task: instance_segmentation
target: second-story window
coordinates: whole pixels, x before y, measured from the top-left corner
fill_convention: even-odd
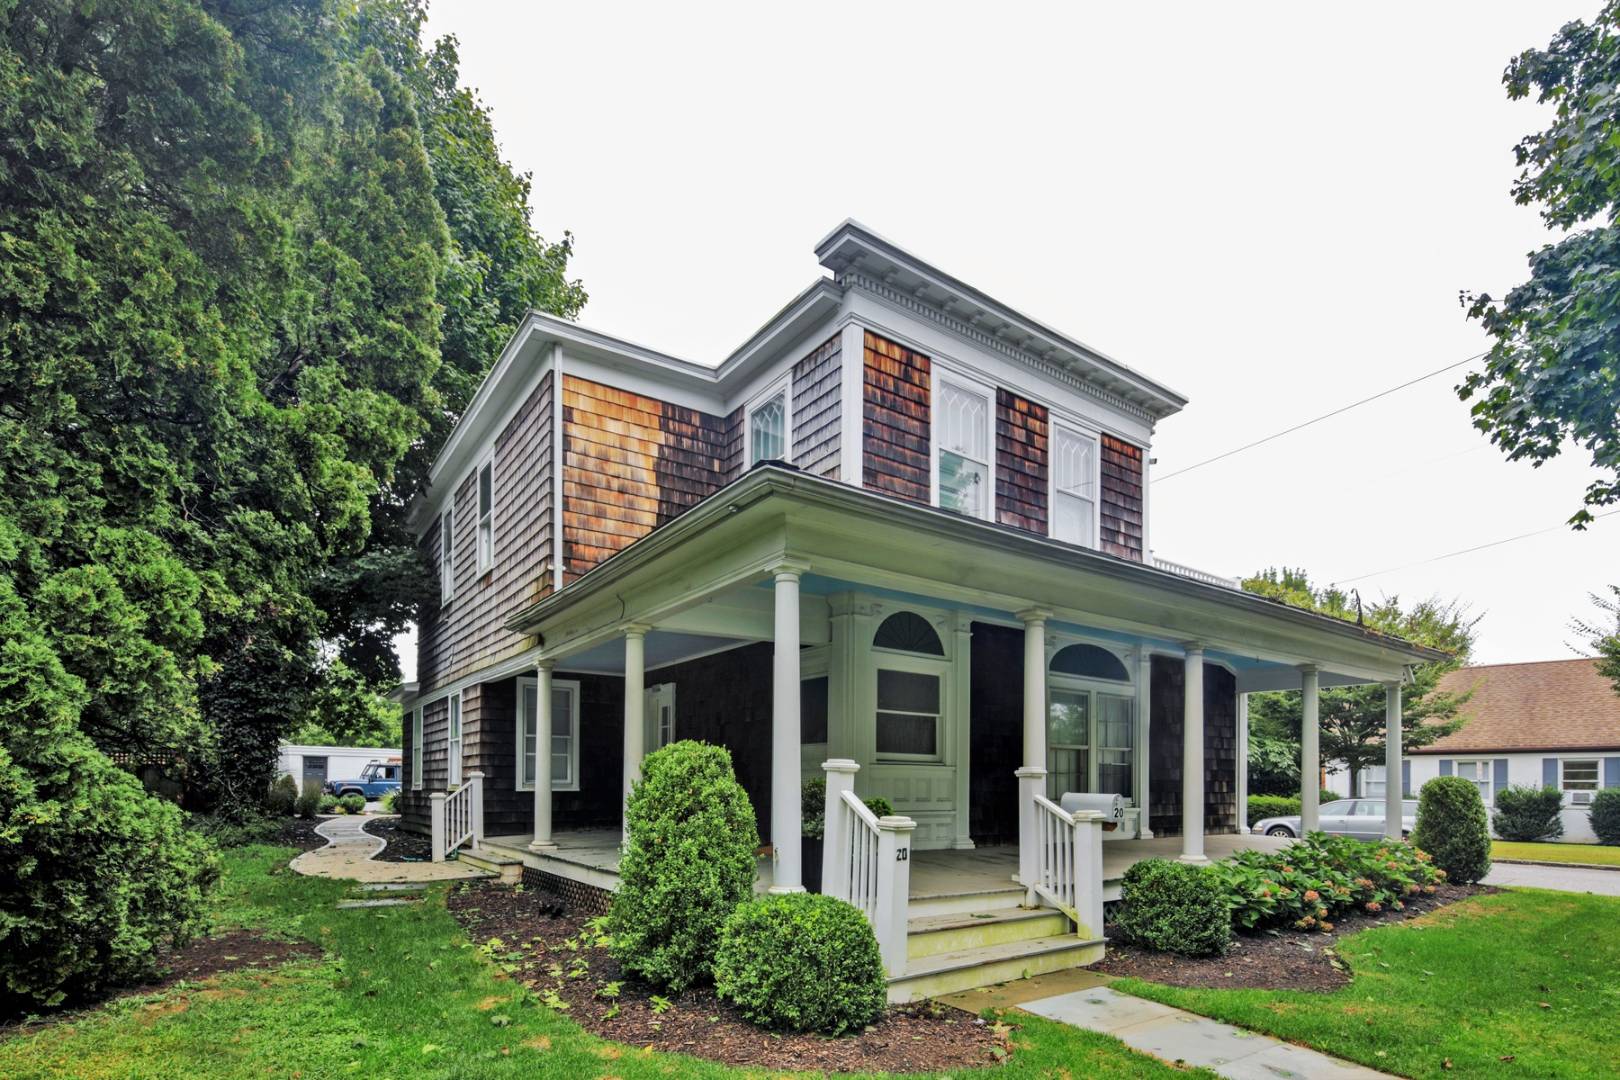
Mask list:
[[[954,380],[941,378],[935,410],[938,506],[971,517],[988,518],[991,504],[990,430],[990,399],[986,393]]]
[[[750,465],[769,460],[786,460],[786,436],[787,422],[785,389],[771,396],[749,412]]]
[[[494,521],[493,463],[491,458],[480,467],[478,474],[478,570],[480,574],[487,572],[492,568],[494,559]]]
[[[1057,425],[1054,434],[1053,457],[1053,504],[1051,516],[1052,537],[1069,543],[1087,546],[1095,546],[1097,444],[1095,438]]]
[[[441,604],[448,604],[454,593],[454,567],[453,563],[454,515],[453,503],[447,503],[441,518],[440,541],[440,566]]]

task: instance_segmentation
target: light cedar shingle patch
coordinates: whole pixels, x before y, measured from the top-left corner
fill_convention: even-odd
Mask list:
[[[1594,659],[1571,660],[1465,667],[1445,675],[1437,689],[1457,694],[1472,690],[1472,696],[1460,709],[1467,720],[1461,729],[1414,753],[1443,754],[1467,751],[1507,752],[1517,751],[1608,750],[1620,748],[1620,696],[1612,683],[1597,672]]]

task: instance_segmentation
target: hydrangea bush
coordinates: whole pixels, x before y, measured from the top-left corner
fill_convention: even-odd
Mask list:
[[[1402,842],[1369,843],[1351,838],[1314,833],[1278,852],[1247,850],[1208,868],[1221,884],[1234,927],[1251,930],[1280,926],[1331,931],[1336,918],[1353,909],[1374,913],[1387,909],[1402,910],[1408,898],[1433,892],[1447,877],[1426,852]]]

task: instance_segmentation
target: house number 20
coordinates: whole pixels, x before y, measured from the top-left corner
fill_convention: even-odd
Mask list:
[[[899,849],[896,853],[896,862],[902,862],[907,861],[909,857],[909,849]]]

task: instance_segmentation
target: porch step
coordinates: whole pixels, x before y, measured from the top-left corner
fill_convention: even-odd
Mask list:
[[[1036,909],[1014,908],[959,914],[936,915],[910,919],[908,923],[907,953],[910,960],[1011,942],[1063,935],[1071,926],[1065,915],[1051,908]]]
[[[522,880],[523,862],[518,858],[486,848],[474,850],[464,846],[456,851],[455,858],[473,868],[482,870],[497,877],[504,884],[516,884]]]
[[[904,1003],[1002,982],[1088,965],[1102,959],[1105,943],[1102,939],[1082,939],[1071,933],[996,944],[936,954],[908,961],[906,974],[888,980],[888,999],[890,1003]]]
[[[1025,898],[1025,890],[1020,886],[1011,883],[1005,888],[959,892],[941,892],[921,895],[913,894],[908,903],[908,918],[912,920],[934,916],[961,915],[1019,909]]]

